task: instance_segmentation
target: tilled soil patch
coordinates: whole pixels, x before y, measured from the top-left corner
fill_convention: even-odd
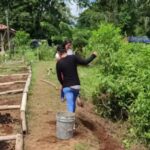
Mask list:
[[[0,141],[0,150],[15,150],[15,141]]]
[[[2,95],[0,97],[0,105],[20,105],[21,103],[22,97],[22,93],[18,93],[20,94],[16,94]]]
[[[7,67],[3,66],[5,67],[0,67],[0,70],[1,74],[5,74],[8,73],[6,74],[10,73],[8,74],[12,73],[10,74],[17,73],[24,73],[28,72],[28,68],[26,67]]]
[[[25,83],[17,83],[10,85],[6,85],[0,86],[0,92],[2,92],[11,90],[15,90],[24,89]]]
[[[4,135],[13,134],[21,133],[21,124],[20,115],[20,111],[18,110],[9,110],[5,111],[0,111],[0,136]]]
[[[0,76],[0,83],[10,82],[15,81],[26,81],[27,79],[27,75],[18,75],[20,76],[16,75],[18,76]]]

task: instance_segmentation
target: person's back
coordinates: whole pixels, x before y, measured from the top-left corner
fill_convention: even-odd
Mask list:
[[[75,55],[70,55],[66,56],[67,57],[61,59],[57,64],[58,69],[56,70],[60,70],[63,74],[63,87],[71,86],[76,85],[80,85],[80,83],[77,71],[77,64]]]
[[[79,56],[73,55],[67,55],[66,50],[62,48],[60,48],[59,51],[61,59],[59,61],[58,60],[56,65],[57,77],[58,79],[63,88],[63,91],[66,98],[67,104],[67,110],[70,112],[75,112],[76,104],[76,100],[79,94],[80,88],[80,83],[77,70],[77,66],[78,64],[82,65],[86,65],[92,61],[96,56],[96,55],[95,51],[89,58],[85,59],[80,58]]]
[[[63,74],[63,79],[62,83],[63,87],[78,85],[80,85],[80,83],[77,70],[77,65],[86,65],[90,63],[96,56],[97,55],[93,54],[88,58],[86,59],[82,59],[81,57],[74,55],[65,55],[67,56],[58,61],[56,66],[57,71],[58,79],[61,80],[61,74]]]

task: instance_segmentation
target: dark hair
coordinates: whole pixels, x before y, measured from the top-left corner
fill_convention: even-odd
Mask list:
[[[65,45],[69,44],[67,43],[72,43],[72,41],[70,40],[65,40],[62,45],[65,49]]]
[[[61,53],[65,53],[66,52],[65,48],[61,45],[58,45],[56,49],[57,51],[57,52]]]

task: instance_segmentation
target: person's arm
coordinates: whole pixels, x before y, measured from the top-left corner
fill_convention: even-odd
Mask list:
[[[94,60],[95,57],[96,59],[97,54],[94,52],[91,56],[86,59],[84,59],[78,56],[75,56],[77,63],[81,65],[88,65],[90,62]]]
[[[57,61],[56,67],[57,77],[61,85],[63,85],[63,82],[61,70],[59,63]]]

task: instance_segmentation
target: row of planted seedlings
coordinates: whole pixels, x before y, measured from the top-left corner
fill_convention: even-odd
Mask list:
[[[23,150],[23,136],[27,131],[26,118],[25,114],[26,110],[27,96],[31,79],[31,68],[28,66],[23,62],[11,62],[7,63],[3,64],[0,65],[0,150]]]

